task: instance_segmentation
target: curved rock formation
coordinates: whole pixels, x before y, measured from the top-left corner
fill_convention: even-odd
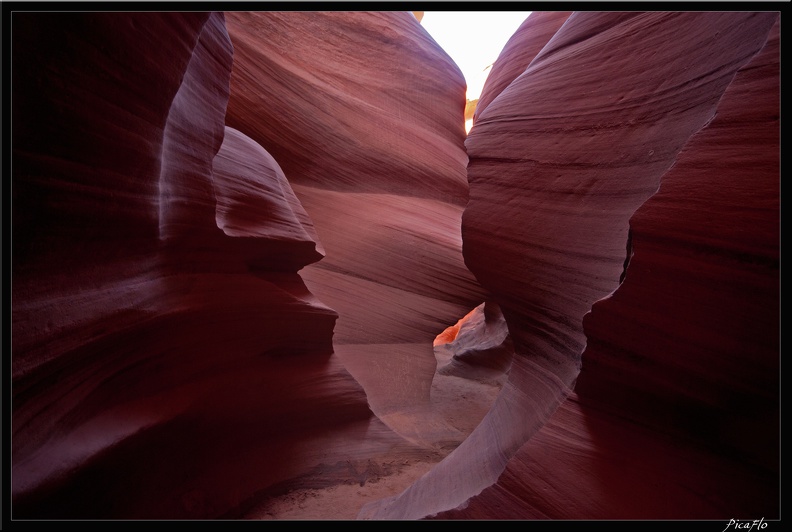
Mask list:
[[[327,253],[324,260],[301,271],[310,290],[340,315],[334,333],[334,351],[366,390],[373,412],[409,440],[435,449],[457,444],[465,436],[439,416],[432,404],[432,385],[437,363],[431,345],[436,335],[484,299],[484,294],[462,261],[460,225],[466,194],[463,113],[465,103],[463,78],[457,67],[432,40],[409,12],[228,13],[228,27],[235,49],[227,122],[264,146],[279,161],[316,228]]]
[[[469,503],[468,509],[438,514],[440,518],[647,517],[728,518],[735,510],[730,497],[691,500],[684,492],[666,506],[652,487],[632,492],[622,507],[613,493],[623,493],[630,475],[583,475],[585,482],[572,481],[577,470],[567,468],[569,477],[525,483],[562,470],[563,456],[572,456],[570,464],[584,466],[574,459],[591,439],[579,409],[572,402],[536,434],[573,389],[586,343],[582,320],[596,302],[616,290],[624,267],[628,222],[634,211],[655,192],[687,140],[713,119],[720,100],[736,74],[764,45],[777,13],[574,13],[531,62],[530,66],[487,106],[468,138],[470,201],[462,219],[465,261],[483,285],[490,289],[503,310],[515,348],[509,380],[483,422],[451,455],[401,495],[364,508],[362,518],[420,518]],[[697,486],[696,476],[707,476],[716,458],[674,439],[654,442],[651,450],[664,453],[653,470],[667,473],[661,485]],[[773,225],[772,187],[763,187],[760,216]],[[610,445],[614,459],[623,440],[604,438],[589,443],[592,454]],[[770,295],[774,288],[772,257],[760,271]],[[613,433],[642,442],[639,429],[615,426]],[[669,472],[669,464],[694,460],[684,471],[693,478]],[[467,499],[494,482],[509,465],[501,481],[471,502]],[[735,146],[740,162],[753,143]],[[757,329],[772,333],[773,321]],[[663,422],[658,419],[653,430],[663,433]],[[710,303],[706,300],[693,300],[704,309]],[[539,495],[545,484],[555,491]],[[617,461],[607,471],[621,470]],[[565,420],[567,410],[578,416]],[[754,508],[746,499],[744,510]],[[731,486],[719,488],[724,495]]]
[[[559,12],[551,11],[545,12],[537,11],[531,13],[510,38],[492,66],[483,87],[472,118],[475,123],[488,105],[510,84],[525,71],[531,62],[568,18],[571,12]]]
[[[777,12],[533,13],[507,44],[478,103],[475,127],[464,141],[464,78],[410,12],[116,13],[16,13],[13,19],[12,329],[12,519],[192,519],[276,517],[273,503],[313,489],[348,497],[344,516],[371,519],[681,519],[778,518],[779,514],[779,18]],[[394,481],[389,491],[370,488],[378,480]]]
[[[594,439],[609,441],[606,424],[629,419],[633,426],[648,426],[651,432],[640,434],[622,456],[642,465],[642,478],[659,478],[677,484],[684,477],[688,492],[677,496],[696,508],[686,515],[717,518],[729,513],[779,519],[780,354],[779,199],[779,22],[775,22],[764,48],[738,72],[719,103],[715,118],[686,144],[672,169],[663,176],[661,187],[631,218],[631,256],[624,281],[612,297],[596,303],[584,321],[588,341],[576,390]],[[599,447],[598,468],[623,482],[630,480],[628,470],[613,471],[615,448]],[[647,438],[658,440],[661,432],[674,442],[674,448],[663,461],[648,452]],[[658,517],[684,515],[678,508],[657,509]],[[682,459],[694,450],[704,456],[693,465]]]
[[[779,108],[779,25],[777,21],[760,53],[742,67],[720,100],[715,118],[687,142],[656,193],[632,216],[626,276],[612,296],[596,303],[584,321],[587,342],[574,400],[564,403],[546,426],[518,452],[496,484],[471,501],[467,508],[438,515],[447,519],[729,519],[729,514],[779,519],[779,250]]]
[[[447,363],[438,368],[438,374],[457,375],[476,380],[502,379],[509,371],[514,348],[509,337],[507,324],[497,304],[488,301],[478,306],[461,319],[453,326],[448,328],[436,338],[434,342],[436,357],[440,360],[446,359]]]
[[[372,417],[363,391],[331,353],[335,313],[309,293],[296,271],[321,257],[313,227],[273,159],[251,140],[224,126],[232,53],[222,14],[16,14],[14,18],[13,331],[12,510],[14,518],[212,518],[238,515],[263,496],[317,476],[329,483],[347,481],[347,469],[403,443]]]
[[[256,253],[244,258],[251,270],[278,271],[294,272],[309,264],[320,260],[324,253],[312,222],[294,193],[281,168],[271,155],[253,140],[230,127],[226,127],[223,145],[213,162],[214,186],[217,201],[216,214],[216,226],[238,246],[241,252]]]
[[[272,12],[240,13],[228,13],[228,28],[236,50],[226,124],[247,134],[273,155],[292,183],[340,191],[386,193],[439,200],[463,205],[467,197],[464,144],[465,132],[461,118],[465,104],[463,76],[451,59],[443,52],[409,12]]]

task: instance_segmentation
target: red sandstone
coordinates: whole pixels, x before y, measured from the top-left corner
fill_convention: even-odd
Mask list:
[[[16,519],[238,519],[290,517],[328,519],[680,519],[779,518],[779,137],[780,19],[777,12],[535,12],[519,27],[492,68],[468,138],[464,132],[465,85],[460,71],[409,12],[13,13],[12,122],[11,516]],[[309,514],[295,494],[331,501],[319,514]]]

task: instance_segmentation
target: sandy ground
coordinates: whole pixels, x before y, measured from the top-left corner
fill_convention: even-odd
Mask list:
[[[432,467],[434,462],[414,462],[398,473],[373,479],[367,482],[362,486],[358,484],[343,484],[320,489],[295,490],[277,498],[271,499],[263,503],[250,512],[248,519],[277,520],[354,520],[363,504],[400,493]]]
[[[430,402],[428,407],[391,412],[379,416],[389,427],[409,441],[425,448],[426,452],[420,459],[395,455],[384,458],[374,469],[382,474],[371,475],[362,483],[353,477],[344,483],[320,489],[300,489],[263,501],[246,514],[245,519],[272,520],[354,520],[360,510],[365,504],[401,493],[455,448],[479,423],[491,406],[500,390],[503,380],[483,382],[435,373],[431,386]],[[441,350],[435,352],[439,368],[446,363],[450,355]]]

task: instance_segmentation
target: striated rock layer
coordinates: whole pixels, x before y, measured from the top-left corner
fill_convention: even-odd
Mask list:
[[[569,17],[571,12],[537,11],[531,13],[510,38],[492,66],[484,84],[473,118],[475,122],[493,100],[518,77],[522,74],[536,56]]]
[[[690,451],[678,441],[692,440],[706,449],[700,463],[686,463],[676,458],[671,465],[676,475],[687,479],[688,490],[702,495],[686,498],[702,507],[690,514],[716,518],[728,512],[779,519],[779,372],[780,368],[779,187],[779,25],[776,21],[761,52],[742,68],[725,92],[712,121],[686,144],[672,169],[664,175],[660,190],[631,217],[631,257],[624,281],[611,298],[598,302],[583,322],[588,340],[577,390],[584,412],[596,421],[589,422],[593,438],[607,439],[604,424],[618,417],[669,435],[679,454]],[[644,441],[637,439],[624,456],[643,465],[647,478],[666,477],[668,464],[647,452]],[[598,465],[612,477],[630,479],[627,473]],[[669,507],[657,515],[682,515],[678,510]],[[616,453],[610,449],[603,462]]]
[[[55,14],[15,13],[13,23],[13,319],[12,518],[212,518],[238,515],[259,498],[301,478],[321,477],[325,483],[345,481],[348,469],[392,449],[403,441],[371,416],[364,392],[332,354],[332,334],[337,314],[310,294],[296,271],[322,257],[315,230],[273,158],[249,138],[224,126],[233,51],[222,14]]]
[[[281,165],[291,183],[338,191],[385,193],[438,200],[463,205],[467,197],[464,143],[465,133],[461,119],[465,103],[465,85],[460,70],[437,45],[409,12],[228,12],[228,29],[236,49],[226,124],[247,134],[266,148]]]
[[[465,153],[464,82],[457,68],[408,12],[13,14],[12,518],[258,518],[285,491],[361,485],[385,476],[411,479],[429,463],[449,455],[402,493],[362,507],[360,519],[713,519],[778,517],[779,30],[777,13],[533,13],[504,48],[482,96]],[[495,405],[465,397],[495,397]]]
[[[777,401],[778,275],[777,50],[765,44],[777,13],[575,13],[571,15],[518,77],[483,109],[468,138],[470,201],[462,219],[465,263],[500,304],[516,349],[508,380],[491,411],[462,445],[401,495],[363,508],[364,518],[649,518],[728,518],[732,515],[777,515]],[[578,396],[571,391],[588,354],[582,320],[589,313],[592,365]],[[627,239],[630,219],[668,176],[670,188],[636,217],[632,240]],[[617,289],[626,269],[626,284],[636,268],[635,288],[591,307]],[[638,266],[640,230],[646,231],[647,245]],[[745,307],[732,315],[728,301],[736,300]],[[757,110],[745,104],[757,99],[767,101]],[[758,442],[746,437],[759,425]]]
[[[311,292],[340,314],[334,333],[334,351],[365,389],[373,412],[409,440],[434,449],[455,445],[465,436],[443,419],[432,405],[432,385],[437,363],[432,348],[432,339],[484,299],[483,292],[462,261],[460,228],[463,206],[467,197],[463,118],[466,88],[460,71],[409,12],[312,12],[270,13],[228,13],[228,29],[235,48],[227,122],[262,145],[277,159],[313,222],[327,254],[322,261],[301,271]]]

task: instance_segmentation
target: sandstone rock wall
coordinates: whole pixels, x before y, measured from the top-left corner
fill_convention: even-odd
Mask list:
[[[756,150],[752,133],[761,130],[760,139],[777,138],[777,93],[768,88],[779,82],[770,65],[760,75],[751,59],[764,48],[777,13],[573,13],[519,76],[483,109],[468,138],[470,200],[462,219],[465,262],[502,307],[516,351],[508,381],[493,408],[467,440],[433,470],[400,495],[363,509],[361,518],[418,518],[461,507],[439,518],[621,518],[627,516],[722,518],[738,505],[746,512],[772,510],[777,483],[771,469],[744,467],[733,456],[734,449],[769,467],[774,447],[773,410],[762,412],[779,398],[767,389],[776,381],[777,340],[777,153],[771,140],[766,149]],[[678,408],[693,408],[698,418],[723,411],[712,432],[678,426],[667,403],[656,418],[637,408],[630,428],[591,413],[588,397],[571,394],[587,347],[582,321],[588,312],[595,343],[590,388],[632,397],[630,390],[651,386]],[[679,197],[693,196],[672,207],[669,198],[637,219],[631,246],[638,256],[637,232],[642,218],[661,228],[663,250],[680,257],[671,262],[648,244],[643,267],[666,285],[662,288],[646,278],[640,297],[634,291],[632,308],[608,299],[592,312],[592,306],[617,289],[627,263],[627,280],[633,267],[627,256],[628,228],[634,212],[656,192],[667,175]],[[723,97],[742,67],[755,98],[767,99],[767,107],[744,123],[746,136],[720,130],[715,113],[733,109]],[[747,295],[746,307],[769,304],[745,322],[708,309],[714,300],[725,301]],[[729,427],[755,428],[747,413],[729,413],[743,404],[765,424],[761,445],[739,442],[739,436],[718,436]],[[735,182],[711,193],[701,174],[721,175],[723,168],[701,168],[730,153]],[[736,467],[751,486],[737,492],[713,472],[718,463]],[[732,396],[726,390],[742,376],[742,364],[752,364],[753,383]],[[719,323],[739,323],[734,342],[721,335]],[[717,129],[710,143],[691,144],[691,136]],[[726,291],[714,288],[731,277],[742,280]],[[713,384],[712,373],[731,375],[723,384]],[[713,269],[695,269],[708,255]],[[738,209],[749,190],[754,203]],[[471,501],[466,500],[500,478],[499,482]],[[745,230],[749,226],[763,234],[756,240]],[[612,412],[630,408],[614,400]],[[710,446],[722,446],[723,455],[713,455]],[[733,242],[739,226],[744,244]],[[749,331],[763,338],[751,345]],[[686,227],[695,228],[694,236],[684,236]],[[719,250],[703,252],[705,242]],[[631,351],[615,348],[627,341]],[[693,210],[698,219],[683,220]],[[710,495],[691,498],[689,491]],[[704,329],[691,326],[693,316]],[[673,226],[659,221],[674,217]]]
[[[584,319],[586,342],[576,393],[513,458],[496,484],[471,501],[465,509],[438,514],[439,518],[486,519],[499,518],[532,519],[723,519],[732,513],[778,518],[778,431],[779,297],[778,22],[767,35],[776,14],[762,14],[689,17],[701,25],[690,35],[694,45],[730,43],[741,57],[735,78],[725,73],[728,86],[718,100],[713,119],[688,139],[669,170],[663,174],[659,190],[632,215],[621,284],[611,296],[596,302]],[[696,79],[700,87],[716,84],[715,58],[728,65],[724,49],[705,51],[707,75]],[[661,88],[690,90],[695,83],[664,82]],[[697,69],[695,61],[678,67],[683,71]],[[729,33],[750,28],[751,35]],[[671,110],[660,115],[664,119],[677,113]]]
[[[507,87],[518,77],[522,74],[536,56],[569,17],[572,12],[538,11],[530,14],[509,39],[493,65],[487,77],[473,117],[475,122],[488,105]]]
[[[371,407],[393,427],[431,446],[449,436],[432,436],[428,442],[413,434],[420,425],[413,416],[428,417],[443,424],[427,411],[436,362],[432,349],[433,338],[483,300],[485,295],[462,261],[460,228],[466,193],[463,114],[465,85],[460,71],[409,12],[297,12],[293,13],[229,13],[227,26],[236,50],[227,122],[264,146],[280,163],[300,200],[313,221],[326,253],[324,260],[301,271],[311,292],[340,314],[334,333],[335,352],[366,390]]]
[[[228,106],[227,124],[243,132],[261,144],[278,160],[292,183],[342,191],[385,193],[434,199],[463,205],[467,197],[463,124],[459,122],[465,105],[463,76],[451,59],[443,52],[409,12],[324,12],[228,12],[228,27],[235,49],[231,99]]]
[[[224,126],[233,51],[222,14],[15,14],[14,18],[13,341],[12,489],[14,518],[210,518],[239,515],[250,501],[288,480],[318,474],[332,477],[334,464],[358,460],[356,441],[382,431],[379,442],[366,448],[366,458],[398,443],[381,424],[373,423],[363,390],[331,354],[335,313],[309,293],[296,271],[322,257],[314,229],[273,159],[251,140]],[[329,446],[327,438],[339,438],[348,445]]]
[[[258,518],[252,508],[288,490],[334,487],[400,471],[413,457],[431,461],[451,452],[404,492],[361,507],[359,519],[719,519],[779,516],[779,177],[780,21],[777,12],[536,12],[517,30],[493,68],[466,141],[464,129],[465,87],[460,71],[409,12],[13,13],[12,68],[12,518]],[[437,402],[442,381],[502,381],[509,377],[481,424],[464,431]]]

